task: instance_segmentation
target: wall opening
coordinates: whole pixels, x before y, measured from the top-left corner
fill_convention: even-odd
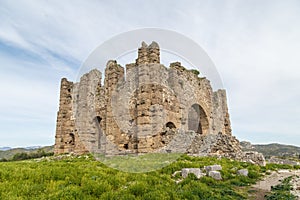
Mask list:
[[[166,123],[166,127],[168,127],[170,129],[176,129],[176,127],[174,123],[172,122],[168,122]]]
[[[72,132],[71,134],[70,132],[69,137],[70,135],[69,144],[74,145],[75,145],[75,136]]]
[[[103,136],[102,130],[100,124],[102,120],[103,119],[99,116],[96,116],[94,119],[97,133],[96,131],[96,133],[98,136],[97,141],[98,139],[98,149],[102,148],[101,147],[101,141],[104,139]]]
[[[96,120],[99,124],[101,122],[102,118],[100,116],[96,116]]]
[[[199,134],[206,134],[208,131],[208,121],[207,116],[204,111],[202,107],[198,104],[193,104],[190,108],[188,114],[188,129],[194,131]]]

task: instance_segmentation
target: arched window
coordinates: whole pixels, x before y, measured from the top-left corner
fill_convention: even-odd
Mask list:
[[[102,148],[101,147],[101,140],[103,140],[103,137],[102,139],[103,135],[102,130],[100,124],[102,120],[103,119],[99,116],[97,116],[94,118],[95,128],[96,126],[95,134],[99,135],[97,137],[98,149]]]
[[[193,104],[190,108],[188,114],[188,129],[191,130],[192,130],[199,134],[206,134],[208,130],[208,120],[206,115],[202,107],[198,104]]]
[[[167,124],[166,122],[166,127],[167,127],[171,129],[176,129],[176,127],[174,123],[172,122],[168,122]]]

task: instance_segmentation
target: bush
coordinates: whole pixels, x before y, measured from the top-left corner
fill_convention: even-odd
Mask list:
[[[15,154],[11,160],[12,161],[17,161],[30,159],[39,158],[46,156],[51,156],[55,154],[53,152],[49,152],[47,153],[43,150],[38,150],[37,152],[29,153],[24,152],[18,153]]]
[[[201,73],[199,71],[195,69],[190,69],[192,70],[188,70],[190,71],[197,76]]]

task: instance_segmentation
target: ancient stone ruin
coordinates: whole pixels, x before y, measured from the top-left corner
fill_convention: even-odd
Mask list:
[[[77,83],[70,82],[65,78],[61,79],[60,101],[57,121],[55,143],[55,154],[75,152],[79,154],[89,152],[113,155],[136,153],[161,152],[176,152],[196,154],[208,153],[232,156],[241,151],[238,140],[231,136],[231,128],[225,90],[213,91],[209,80],[204,77],[199,77],[198,70],[189,70],[185,68],[178,62],[172,63],[167,67],[160,63],[160,52],[159,45],[154,41],[148,46],[144,41],[138,51],[138,57],[134,63],[127,64],[125,68],[113,60],[108,61],[105,71],[104,83],[102,85],[102,73],[95,69],[83,75]]]

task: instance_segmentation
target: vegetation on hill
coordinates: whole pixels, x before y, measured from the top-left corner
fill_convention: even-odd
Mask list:
[[[258,180],[264,172],[271,168],[275,169],[280,165],[273,165],[262,167],[247,163],[208,157],[191,157],[183,155],[175,162],[159,170],[145,173],[131,173],[119,171],[108,167],[89,156],[81,156],[74,158],[70,156],[60,157],[50,157],[42,159],[10,162],[4,162],[0,163],[0,199],[106,199],[188,199],[247,199],[247,187]],[[194,167],[199,168],[214,164],[220,164],[223,168],[221,172],[223,180],[217,181],[210,177],[205,176],[199,179],[192,175],[178,183],[177,182],[182,179],[180,175],[172,176],[173,173],[182,169]],[[248,177],[236,175],[236,171],[243,168],[247,168],[249,172]]]
[[[267,158],[269,158],[273,156],[285,158],[289,158],[293,157],[295,158],[299,158],[300,152],[300,147],[295,146],[291,145],[286,145],[274,143],[270,144],[264,144],[266,145],[260,144],[252,144],[248,142],[244,142],[244,141],[240,143],[243,148],[243,150],[247,151],[251,150],[252,151],[256,151],[261,153]]]
[[[48,155],[49,155],[54,152],[54,147],[53,145],[51,146],[47,146],[35,149],[19,148],[13,148],[8,150],[2,151],[0,151],[0,160],[4,161],[7,160],[12,160],[15,155],[18,154],[24,154],[20,156],[27,157],[25,156],[25,154],[29,155],[27,156],[29,159],[30,157],[34,158],[33,154],[39,154],[37,153],[43,152]]]

